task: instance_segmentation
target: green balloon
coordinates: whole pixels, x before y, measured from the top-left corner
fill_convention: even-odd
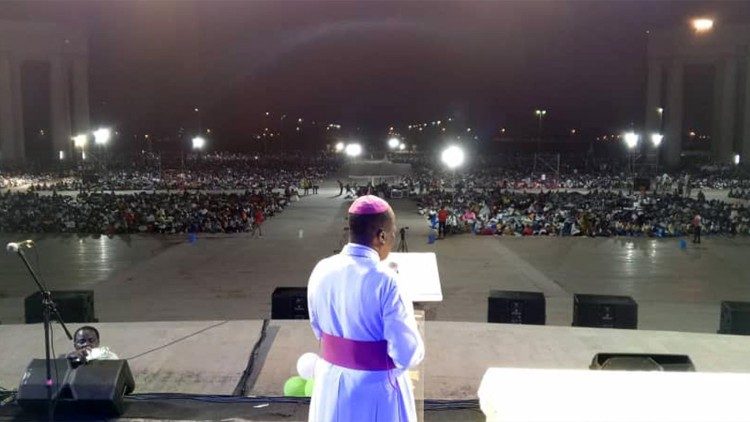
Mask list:
[[[293,376],[286,381],[283,388],[284,396],[291,397],[305,397],[306,380],[298,376]]]
[[[309,379],[308,381],[307,379],[305,386],[304,393],[306,397],[311,397],[313,392],[314,385],[314,381],[313,379]]]

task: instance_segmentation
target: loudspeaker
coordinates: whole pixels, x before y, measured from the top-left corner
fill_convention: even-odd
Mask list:
[[[619,296],[575,294],[574,298],[573,321],[572,325],[582,327],[609,328],[637,329],[637,304],[630,296]]]
[[[121,415],[125,409],[123,396],[132,392],[135,386],[134,380],[128,364],[126,360],[96,360],[73,368],[68,359],[53,359],[52,366],[53,392],[52,397],[56,402],[56,412],[67,413],[105,415]],[[20,407],[29,412],[46,412],[47,406],[46,368],[44,359],[34,359],[28,366],[19,386],[17,400]]]
[[[722,301],[721,304],[720,325],[718,333],[723,334],[731,334],[750,335],[750,302]]]
[[[651,182],[649,178],[644,178],[640,177],[642,178],[635,178],[634,181],[634,191],[639,191],[643,190],[646,191],[650,190],[650,188]]]
[[[688,355],[666,354],[644,354],[622,353],[598,353],[594,357],[590,366],[591,370],[626,370],[647,371],[651,370],[660,371],[683,372],[694,372],[695,368],[689,356]]]
[[[82,323],[97,322],[94,310],[94,298],[92,290],[72,290],[68,291],[51,291],[51,295],[64,322],[69,323]],[[36,323],[43,322],[43,310],[41,294],[38,291],[26,297],[24,302],[26,323]]]
[[[488,301],[488,305],[487,322],[494,323],[504,323],[521,324],[544,325],[546,321],[546,302],[543,293],[539,292],[490,290]]]
[[[307,287],[277,287],[272,294],[272,319],[309,319],[307,300]]]

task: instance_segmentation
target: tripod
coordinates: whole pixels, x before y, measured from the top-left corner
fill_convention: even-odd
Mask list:
[[[400,231],[400,240],[397,248],[397,252],[408,252],[408,246],[406,240],[406,230],[408,230],[408,226],[407,228],[401,228]]]
[[[51,293],[41,281],[27,259],[22,249],[23,245],[17,245],[13,249],[9,243],[8,250],[16,252],[19,256],[32,277],[41,295],[43,308],[43,318],[45,342],[46,381],[48,420],[53,421],[54,409],[52,395],[53,382],[51,372],[51,359],[50,355],[51,349],[51,316],[53,316],[60,324],[69,340],[72,340],[72,336],[65,325],[55,304],[52,298]],[[30,241],[27,241],[26,245],[30,246]],[[58,384],[60,380],[56,380]]]

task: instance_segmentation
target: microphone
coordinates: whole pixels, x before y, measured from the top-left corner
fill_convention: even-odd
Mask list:
[[[16,242],[11,242],[7,244],[6,249],[9,252],[13,253],[17,253],[18,252],[20,248],[25,247],[30,248],[34,247],[35,243],[31,240],[24,240],[26,241]]]

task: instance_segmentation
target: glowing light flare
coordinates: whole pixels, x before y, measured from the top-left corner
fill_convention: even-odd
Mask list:
[[[334,148],[336,152],[342,152],[345,148],[345,146],[343,142],[340,142],[336,143]]]
[[[99,128],[93,132],[94,139],[94,143],[98,145],[106,145],[111,138],[111,129],[107,128]]]
[[[394,149],[398,148],[401,144],[401,142],[398,138],[394,137],[393,137],[388,140],[388,144],[389,148]]]
[[[192,139],[192,148],[195,150],[201,150],[205,147],[206,143],[206,142],[205,138],[198,136],[197,136]]]
[[[692,26],[694,30],[698,33],[702,33],[707,32],[713,29],[714,23],[713,19],[707,18],[697,18],[692,20]]]
[[[628,132],[623,135],[623,136],[626,146],[630,149],[632,149],[636,147],[638,143],[639,139],[639,135],[633,132]]]
[[[464,151],[459,147],[454,145],[448,147],[443,151],[441,155],[441,159],[446,166],[451,169],[455,169],[463,164],[465,157]]]
[[[662,141],[664,136],[662,134],[658,133],[653,133],[651,136],[651,141],[653,146],[655,147],[659,147]]]
[[[362,146],[357,143],[354,143],[346,145],[345,149],[345,153],[347,156],[354,157],[361,155],[362,151]]]
[[[80,134],[75,136],[72,138],[75,148],[84,148],[87,142],[88,137],[84,134]]]

